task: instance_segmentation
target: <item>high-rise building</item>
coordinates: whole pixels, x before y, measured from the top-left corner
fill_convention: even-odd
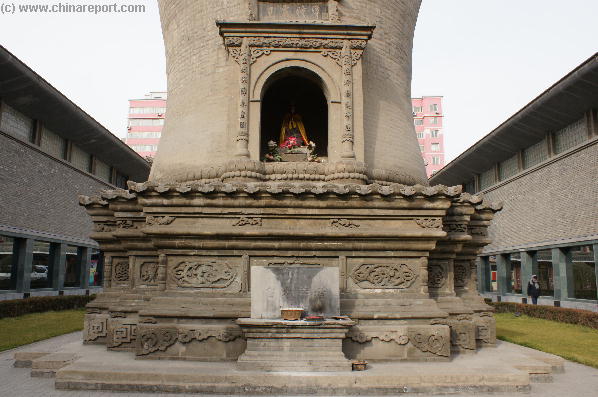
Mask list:
[[[164,122],[166,110],[167,92],[151,92],[141,99],[129,99],[129,112],[127,128],[126,144],[143,157],[154,157],[158,146]]]
[[[442,96],[424,96],[420,98],[412,98],[412,106],[415,128],[421,152],[426,165],[426,172],[428,177],[434,174],[444,166],[445,162],[444,150]]]

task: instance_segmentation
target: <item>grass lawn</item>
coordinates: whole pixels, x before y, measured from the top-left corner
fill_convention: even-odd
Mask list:
[[[84,309],[75,309],[55,312],[35,313],[16,317],[0,319],[0,351],[6,350],[31,343],[83,329]]]
[[[498,339],[514,343],[557,355],[572,361],[598,368],[598,330],[587,327],[534,318],[523,315],[517,317],[511,313],[495,313]]]

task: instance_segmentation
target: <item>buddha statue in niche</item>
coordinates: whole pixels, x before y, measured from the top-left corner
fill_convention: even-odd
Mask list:
[[[296,112],[296,108],[294,103],[290,103],[289,111],[283,118],[283,119],[280,131],[280,139],[279,143],[280,147],[290,149],[302,146],[308,146],[310,143],[302,118],[299,113]]]

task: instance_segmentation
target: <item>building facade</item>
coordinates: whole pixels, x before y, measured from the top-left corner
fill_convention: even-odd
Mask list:
[[[102,256],[95,241],[89,238],[93,225],[78,201],[78,194],[94,194],[103,189],[125,188],[129,179],[139,181],[147,179],[150,165],[102,126],[4,48],[0,46],[0,178],[2,185],[0,192],[0,299],[11,299],[37,295],[79,294],[101,286]]]
[[[125,142],[136,152],[143,157],[154,157],[157,149],[165,119],[167,96],[167,92],[151,92],[142,99],[133,99],[129,100],[129,111],[127,127],[127,136]]]
[[[570,307],[586,308],[597,311],[598,201],[598,56],[595,54],[454,160],[430,179],[432,184],[462,185],[468,193],[482,193],[487,200],[504,202],[504,209],[497,214],[489,232],[493,242],[485,248],[479,259],[479,288],[487,294],[501,300],[521,302],[526,299],[526,286],[532,274],[538,275],[542,292],[540,302]]]
[[[428,177],[438,172],[445,164],[444,134],[443,127],[443,119],[442,96],[424,96],[420,98],[412,98],[412,104],[414,123],[420,150],[424,159],[426,167],[426,172]]]

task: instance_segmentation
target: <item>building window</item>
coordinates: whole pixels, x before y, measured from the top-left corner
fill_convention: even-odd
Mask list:
[[[153,152],[157,151],[157,145],[131,145],[131,147],[134,151],[139,152]]]
[[[437,138],[439,135],[439,130],[431,130],[431,132],[430,133],[432,138]]]
[[[425,149],[424,146],[425,145],[419,145],[421,153],[422,152],[423,153]]]
[[[107,164],[98,159],[96,159],[95,175],[100,179],[104,181],[109,183],[110,182],[111,172],[111,167]]]
[[[464,189],[466,193],[475,194],[475,179],[474,179],[472,180],[471,180],[465,184]]]
[[[436,104],[432,104],[429,106],[430,112],[438,112],[438,105]]]
[[[131,139],[148,138],[160,138],[161,136],[161,132],[150,132],[138,131],[134,131],[128,133],[127,137]]]
[[[431,146],[431,151],[440,151],[440,144],[438,143],[432,143]]]
[[[163,114],[167,111],[165,107],[131,107],[129,111],[130,114]]]
[[[91,253],[91,257],[89,273],[89,286],[101,286],[103,278],[103,271],[104,257],[102,252],[94,248]]]
[[[586,124],[584,118],[577,121],[554,133],[555,147],[555,154],[561,153],[584,142],[588,137]]]
[[[540,163],[548,158],[548,153],[547,142],[546,138],[539,142],[523,150],[523,165],[524,169],[526,169],[536,165]]]
[[[164,119],[129,119],[129,126],[160,126],[164,124]]]
[[[71,159],[71,163],[77,168],[83,171],[90,172],[91,168],[91,155],[86,152],[77,146],[76,145],[72,145]]]
[[[439,165],[441,164],[440,157],[434,156],[432,158],[432,164],[435,165]]]
[[[42,129],[41,139],[40,144],[40,148],[47,153],[57,158],[63,159],[65,158],[66,148],[67,143],[65,139],[48,129],[44,126]]]
[[[415,119],[414,121],[415,125],[418,125],[419,126],[423,125],[424,122],[423,119]]]
[[[0,235],[0,290],[15,290],[16,272],[15,265],[16,265],[13,254],[14,246],[14,238]]]
[[[432,117],[431,120],[431,124],[438,124],[438,117]]]
[[[27,142],[33,142],[34,136],[34,129],[35,125],[34,120],[26,116],[10,106],[3,102],[1,107],[2,113],[0,116],[0,130],[14,137]]]
[[[519,169],[518,162],[518,157],[519,156],[515,155],[510,158],[504,161],[499,164],[499,176],[501,181],[507,179],[512,176],[518,173]]]
[[[50,288],[52,287],[51,273],[49,272],[50,250],[50,243],[38,241],[34,241],[33,246],[33,253],[30,287],[31,289]]]
[[[480,190],[483,190],[495,184],[496,183],[495,172],[494,168],[493,167],[483,172],[480,176]]]
[[[574,286],[573,297],[577,299],[583,299],[596,300],[597,293],[596,286],[596,275],[595,268],[596,264],[594,260],[594,254],[592,245],[586,245],[582,246],[572,247],[570,250],[573,268],[573,282]]]
[[[417,133],[417,138],[419,139],[423,139],[424,137],[424,132],[417,132],[416,135]]]
[[[537,251],[536,256],[537,261],[538,265],[538,280],[540,288],[540,296],[554,296],[554,286],[553,271],[552,254],[551,250],[547,250],[543,250]]]
[[[413,108],[413,112],[416,113],[421,113],[422,111],[422,107],[420,106],[414,106]]]

